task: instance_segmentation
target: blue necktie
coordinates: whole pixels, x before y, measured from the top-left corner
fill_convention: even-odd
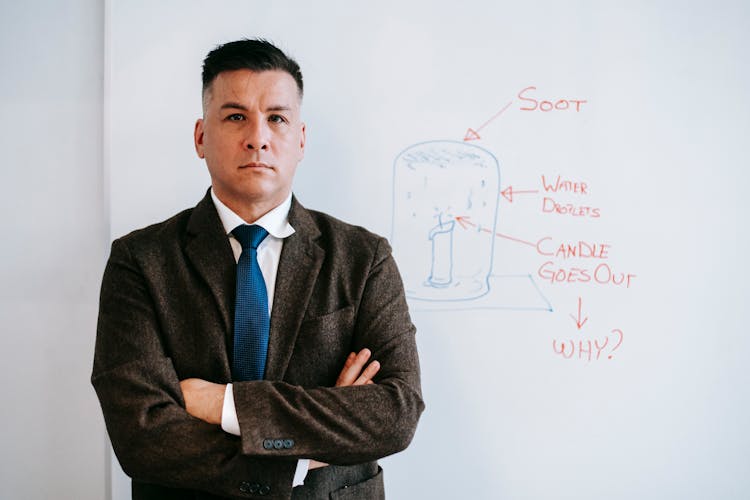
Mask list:
[[[232,369],[233,381],[255,380],[263,380],[268,346],[270,323],[267,290],[257,259],[257,247],[269,233],[261,227],[254,225],[240,225],[231,232],[242,245],[242,252],[238,262],[237,271],[234,334],[234,345]]]

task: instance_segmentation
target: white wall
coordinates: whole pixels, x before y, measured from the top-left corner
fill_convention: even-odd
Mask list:
[[[0,149],[3,155],[0,171],[2,227],[0,241],[0,416],[0,499],[59,499],[100,500],[106,497],[106,437],[99,406],[89,381],[93,352],[99,286],[108,244],[108,215],[105,209],[102,174],[102,109],[103,7],[98,0],[54,1],[3,2],[0,12],[0,72]]]

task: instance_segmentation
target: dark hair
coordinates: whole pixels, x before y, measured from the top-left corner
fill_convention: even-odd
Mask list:
[[[243,39],[216,46],[204,59],[202,72],[203,92],[204,96],[216,77],[223,72],[244,69],[255,71],[280,70],[288,73],[293,77],[297,85],[300,98],[303,94],[303,80],[300,68],[296,61],[289,57],[281,50],[265,39]]]

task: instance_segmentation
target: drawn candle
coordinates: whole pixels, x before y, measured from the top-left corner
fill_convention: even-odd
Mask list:
[[[455,225],[455,221],[451,221],[446,224],[441,223],[431,229],[429,234],[429,238],[432,242],[432,262],[430,275],[425,286],[443,287],[448,286],[452,283],[452,258],[453,232]]]
[[[394,204],[392,241],[408,298],[435,301],[457,301],[474,299],[489,292],[488,278],[491,274],[500,183],[498,162],[490,152],[476,145],[451,141],[434,141],[415,145],[398,154],[394,166]]]

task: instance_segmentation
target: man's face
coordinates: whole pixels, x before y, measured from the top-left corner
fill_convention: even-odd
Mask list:
[[[283,71],[264,71],[236,70],[219,73],[211,85],[204,99],[204,117],[196,122],[194,137],[197,154],[206,160],[214,191],[220,200],[239,215],[252,214],[259,217],[284,201],[289,194],[297,164],[304,157],[305,127],[300,118],[300,99],[296,83],[291,75]]]

